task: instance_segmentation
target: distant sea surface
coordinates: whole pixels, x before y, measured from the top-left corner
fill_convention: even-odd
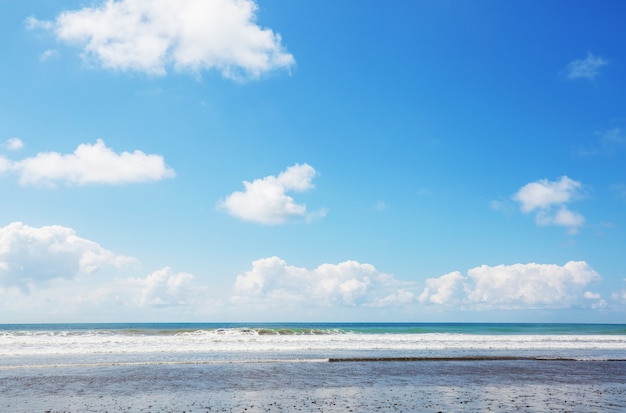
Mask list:
[[[132,365],[236,363],[262,362],[291,363],[392,359],[410,361],[441,359],[483,360],[488,359],[556,359],[589,361],[626,360],[626,324],[552,324],[466,323],[127,323],[109,324],[14,324],[0,325],[0,369]]]

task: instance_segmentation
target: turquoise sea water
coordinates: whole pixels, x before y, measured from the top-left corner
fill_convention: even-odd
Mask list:
[[[626,335],[626,324],[588,324],[566,323],[68,323],[58,324],[0,324],[0,333],[31,332],[61,332],[72,333],[105,331],[132,334],[173,334],[196,331],[235,330],[242,331],[248,329],[253,330],[261,334],[315,334],[348,333],[371,334],[451,334],[520,335]]]

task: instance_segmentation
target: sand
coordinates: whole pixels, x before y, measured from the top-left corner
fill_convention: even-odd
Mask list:
[[[153,412],[240,412],[244,413],[267,412],[532,412],[626,412],[626,362],[509,361],[459,362],[432,362],[330,363],[173,366],[31,369],[0,371],[0,412]]]

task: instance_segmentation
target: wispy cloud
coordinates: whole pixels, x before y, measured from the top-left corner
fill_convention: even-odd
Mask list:
[[[616,183],[617,184],[612,184],[609,188],[609,189],[614,195],[615,196],[625,201],[626,201],[626,184]]]
[[[583,156],[606,155],[613,155],[616,153],[626,150],[626,135],[620,126],[608,130],[596,133],[597,138],[594,142],[582,147],[578,148],[578,154]]]
[[[463,307],[470,309],[520,309],[565,308],[576,306],[602,307],[606,304],[597,293],[588,291],[588,286],[601,280],[596,271],[584,261],[571,261],[562,266],[553,264],[538,264],[534,263],[492,266],[485,265],[469,269],[466,277],[458,271],[427,280],[425,288],[419,298],[421,303],[446,306]]]
[[[314,168],[307,164],[295,164],[276,176],[269,176],[257,179],[252,182],[244,181],[245,190],[233,193],[218,203],[217,208],[226,210],[230,214],[243,220],[269,225],[283,224],[294,218],[319,218],[324,216],[327,211],[323,209],[308,214],[305,204],[297,204],[291,196],[287,195],[288,191],[303,192],[315,187],[312,182],[317,173]]]
[[[513,200],[519,202],[521,211],[525,213],[537,212],[535,218],[537,224],[542,226],[555,225],[568,227],[570,233],[576,233],[579,227],[583,225],[585,221],[584,217],[580,214],[572,211],[568,209],[567,204],[579,198],[581,195],[582,184],[563,175],[558,181],[550,181],[544,179],[524,185],[513,197]]]
[[[585,58],[575,60],[569,63],[566,69],[566,78],[571,80],[576,79],[594,79],[599,73],[601,67],[606,65],[610,62],[602,57],[596,56],[589,52]]]
[[[106,184],[111,185],[155,181],[175,176],[174,171],[166,166],[161,155],[146,154],[140,151],[116,153],[105,145],[104,141],[98,139],[95,144],[80,144],[72,154],[62,154],[55,152],[48,152],[40,153],[33,157],[17,161],[8,161],[5,169],[16,172],[19,176],[20,183],[24,185],[43,185],[54,186],[58,183],[64,183],[70,185]]]
[[[52,49],[48,49],[40,54],[39,61],[43,62],[47,61],[51,59],[59,56],[59,52],[56,50]]]
[[[10,138],[5,142],[4,147],[9,150],[14,151],[21,150],[24,146],[24,144],[22,140],[18,138],[14,137]]]
[[[621,304],[626,304],[626,288],[624,288],[620,290],[620,291],[612,293],[612,299],[616,301],[623,303]],[[626,279],[624,279],[622,283],[626,284]]]
[[[217,69],[227,78],[241,80],[256,78],[265,73],[279,69],[288,69],[295,64],[294,57],[285,51],[279,34],[256,24],[257,4],[251,0],[179,0],[175,2],[164,0],[120,0],[116,1],[99,1],[94,6],[63,12],[53,21],[41,21],[31,17],[26,20],[26,28],[50,30],[58,40],[81,48],[83,58],[106,69],[138,71],[154,75],[165,75],[169,69],[198,73],[204,70]]]

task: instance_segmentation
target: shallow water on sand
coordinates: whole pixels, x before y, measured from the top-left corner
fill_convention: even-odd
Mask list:
[[[490,361],[347,362],[339,363],[237,363],[230,364],[84,367],[62,367],[50,369],[15,369],[2,371],[0,375],[0,410],[8,412],[109,412],[120,411],[143,412],[208,412],[221,411],[262,412],[303,411],[307,412],[432,411],[578,411],[626,411],[626,362],[593,361],[499,360]]]

